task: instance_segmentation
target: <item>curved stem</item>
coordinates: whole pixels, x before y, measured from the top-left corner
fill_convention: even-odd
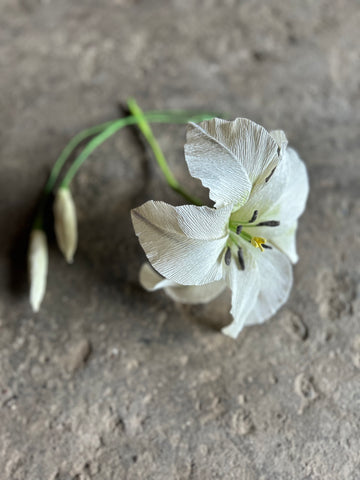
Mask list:
[[[81,153],[75,160],[60,186],[67,187],[80,167],[91,153],[102,143],[112,135],[125,126],[136,124],[138,120],[133,117],[128,117],[124,119],[113,120],[91,127],[80,132],[73,137],[57,159],[54,165],[44,188],[44,192],[33,223],[33,228],[43,229],[43,223],[44,211],[48,198],[54,187],[61,171],[67,160],[76,147],[84,140],[92,136],[97,135],[84,149]],[[151,122],[164,123],[184,124],[190,121],[198,122],[212,118],[219,115],[218,113],[214,112],[195,114],[187,111],[179,110],[175,110],[159,111],[150,111],[144,114],[145,118]],[[191,201],[191,199],[186,197],[187,194],[179,187],[177,191]]]
[[[74,150],[82,141],[91,136],[93,136],[103,131],[114,123],[118,122],[120,120],[112,120],[83,130],[74,136],[63,150],[53,166],[49,177],[44,189],[44,193],[50,193],[54,186],[62,168],[69,157]],[[171,123],[186,123],[189,121],[201,121],[219,115],[219,113],[215,112],[195,114],[191,112],[183,110],[172,110],[164,111],[159,110],[155,111],[150,111],[143,115],[150,118],[155,117],[173,117]],[[165,123],[170,123],[168,119]]]
[[[128,104],[129,110],[137,120],[137,124],[140,130],[149,144],[153,152],[157,162],[169,185],[172,189],[183,196],[187,200],[196,205],[201,206],[202,202],[185,191],[176,179],[170,169],[159,144],[154,136],[150,126],[146,119],[145,115],[137,103],[134,99],[129,99]]]
[[[44,193],[51,192],[55,184],[60,172],[66,161],[75,148],[85,139],[91,136],[95,135],[99,133],[105,129],[114,122],[113,121],[109,121],[84,130],[80,132],[74,136],[63,150],[58,158],[55,163],[53,167],[47,182],[45,186]]]
[[[90,141],[71,166],[60,185],[63,188],[67,188],[70,184],[76,173],[92,152],[105,141],[123,127],[136,124],[139,122],[139,118],[132,115],[125,118],[114,121],[105,130]],[[143,114],[146,120],[156,123],[186,123],[189,121],[200,121],[207,118],[211,118],[210,114],[199,114],[186,118],[182,116],[153,113],[154,114]],[[176,190],[183,195],[185,194],[188,200],[193,201],[194,199],[190,196],[177,184]],[[197,204],[199,203],[196,199]],[[174,183],[174,188],[176,184]]]

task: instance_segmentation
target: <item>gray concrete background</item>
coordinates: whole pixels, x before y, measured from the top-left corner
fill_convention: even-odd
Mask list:
[[[353,0],[258,1],[212,0],[103,0],[1,0],[0,31],[0,428],[0,477],[6,480],[261,479],[356,480],[360,478],[360,417],[359,233],[360,4]],[[137,271],[144,257],[130,226],[129,209],[152,197],[179,204],[182,200],[170,191],[131,130],[122,133],[102,147],[84,167],[72,186],[79,217],[80,242],[74,265],[66,265],[51,238],[48,289],[40,313],[34,316],[28,305],[25,256],[28,230],[37,200],[55,158],[71,137],[83,128],[117,116],[117,102],[134,95],[144,109],[165,108],[215,109],[250,118],[270,129],[282,127],[307,164],[312,184],[307,211],[301,219],[298,238],[300,262],[295,269],[295,284],[289,303],[266,325],[246,329],[235,342],[217,332],[229,319],[227,297],[203,307],[185,307],[171,303],[162,293],[149,295],[137,285]],[[198,185],[189,180],[183,159],[184,127],[156,127],[155,132],[178,177],[198,194]]]

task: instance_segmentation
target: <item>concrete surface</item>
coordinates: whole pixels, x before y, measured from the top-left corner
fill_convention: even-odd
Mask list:
[[[360,330],[359,318],[360,202],[359,198],[360,42],[360,5],[354,0],[315,1],[157,0],[1,0],[0,31],[0,288],[0,477],[5,480],[131,480],[135,479],[356,480],[360,478]],[[77,130],[117,116],[117,103],[133,95],[145,109],[162,108],[216,109],[251,118],[269,128],[283,128],[308,165],[312,188],[306,213],[301,219],[298,240],[300,261],[295,270],[295,285],[289,302],[268,324],[246,329],[236,342],[217,333],[228,320],[226,297],[202,308],[175,305],[162,294],[147,294],[137,285],[137,271],[144,257],[130,226],[129,209],[152,197],[180,203],[182,199],[171,193],[130,129],[104,145],[81,171],[72,188],[79,212],[80,242],[74,265],[66,266],[51,238],[48,289],[40,313],[34,316],[28,304],[25,254],[29,226],[40,193],[56,155]],[[199,185],[189,181],[183,160],[184,127],[156,127],[157,136],[179,178],[195,192]]]

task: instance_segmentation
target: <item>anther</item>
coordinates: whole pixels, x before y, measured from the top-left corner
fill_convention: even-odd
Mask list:
[[[266,177],[265,182],[268,182],[274,173],[276,168],[277,167],[274,167],[268,177]]]
[[[236,229],[236,234],[239,235],[240,235],[243,227],[242,225],[238,225]]]
[[[253,214],[251,218],[248,223],[252,223],[256,221],[258,214],[258,210],[255,210],[253,213]]]
[[[245,270],[245,264],[242,252],[242,248],[239,248],[237,253],[238,255],[238,259],[240,267],[243,270]]]
[[[262,226],[275,227],[280,225],[280,223],[279,221],[271,220],[270,221],[266,221],[258,223],[256,226]]]
[[[225,262],[226,265],[229,266],[231,261],[231,252],[230,247],[228,247],[225,254],[224,258]]]

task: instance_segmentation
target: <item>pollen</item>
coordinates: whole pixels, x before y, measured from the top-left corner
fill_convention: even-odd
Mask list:
[[[262,237],[253,237],[251,240],[251,244],[256,248],[260,248],[261,252],[265,251],[264,250],[263,245],[264,244],[266,243],[266,239]]]

